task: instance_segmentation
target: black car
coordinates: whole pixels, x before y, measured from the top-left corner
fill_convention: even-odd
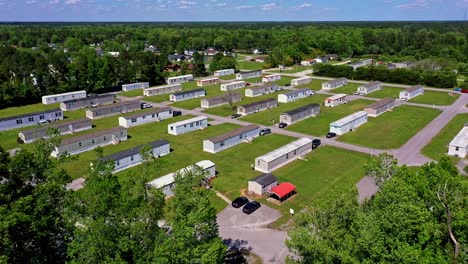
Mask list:
[[[234,119],[241,117],[241,114],[234,114],[230,116],[233,120]]]
[[[267,128],[263,129],[261,129],[259,133],[260,136],[264,136],[268,134],[271,134],[271,129]]]
[[[336,133],[332,132],[328,132],[330,133],[327,133],[326,138],[332,138],[336,136]]]
[[[236,198],[233,202],[232,200],[232,206],[235,208],[239,208],[243,206],[244,205],[250,201],[245,197],[240,197]]]
[[[287,124],[282,122],[281,123],[280,122],[278,126],[279,128],[283,128],[287,127]]]
[[[251,214],[257,210],[257,209],[261,207],[261,204],[259,202],[255,201],[251,201],[244,206],[243,211],[243,212],[247,214]]]
[[[183,114],[182,113],[181,111],[173,111],[173,117],[179,116]]]
[[[321,140],[319,139],[314,139],[312,142],[312,148],[314,149],[321,145]]]

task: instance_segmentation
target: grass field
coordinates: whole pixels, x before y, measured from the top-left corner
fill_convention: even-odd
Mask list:
[[[45,105],[41,103],[36,103],[38,104],[34,104],[16,107],[11,107],[3,109],[0,110],[0,118],[8,117],[13,116],[25,114],[42,111],[48,110],[56,108],[60,108],[59,103],[53,104]]]
[[[235,74],[233,74],[231,75],[220,76],[217,78],[224,80],[230,80],[235,79],[236,75],[235,77]]]
[[[345,142],[372,148],[385,149],[392,149],[400,147],[439,114],[441,111],[428,108],[403,105],[395,108],[393,111],[385,113],[375,118],[369,118],[367,123],[359,127],[353,132],[349,132],[339,137],[338,140]]]
[[[322,83],[326,81],[322,80],[313,79],[311,83],[297,86],[294,87],[297,88],[309,88],[315,91],[318,91],[322,89]]]
[[[393,87],[389,87],[385,86],[380,90],[378,90],[367,95],[366,96],[366,97],[373,98],[399,98],[399,92],[403,90],[404,89]]]
[[[444,92],[440,92],[428,90],[425,90],[423,95],[420,95],[408,101],[412,102],[424,104],[445,105],[451,105],[460,95],[456,93],[451,93],[451,95],[448,94],[450,93]]]
[[[357,91],[357,87],[361,85],[359,84],[353,83],[349,83],[346,85],[329,91],[335,93],[340,93],[352,95],[353,94]]]
[[[422,153],[426,156],[435,160],[438,160],[446,155],[448,151],[448,146],[450,142],[460,131],[464,125],[464,124],[468,123],[468,114],[459,114],[454,117],[431,141],[431,142],[422,149]]]
[[[361,110],[372,102],[368,100],[361,99],[352,101],[347,104],[334,107],[321,107],[321,113],[316,117],[312,117],[299,122],[289,126],[285,129],[289,130],[311,135],[318,136],[323,136],[329,132],[329,124],[335,121],[348,115]]]
[[[303,71],[310,69],[312,69],[312,66],[292,65],[294,66],[289,66],[286,68],[291,68],[293,69],[282,70],[284,71],[277,70],[273,70],[269,72],[280,73],[295,73]]]
[[[135,89],[137,90],[133,90],[119,93],[120,96],[129,97],[134,97],[143,96],[143,89]]]
[[[274,124],[279,122],[279,117],[281,113],[312,103],[316,103],[320,104],[324,102],[324,99],[328,97],[328,95],[317,94],[309,97],[292,102],[288,103],[280,103],[277,107],[273,108],[243,117],[242,116],[241,120],[267,126]]]
[[[237,61],[238,68],[241,70],[259,70],[264,68],[262,67],[266,64],[265,63],[255,62]]]

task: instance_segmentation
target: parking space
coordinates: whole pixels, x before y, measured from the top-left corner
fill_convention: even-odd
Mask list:
[[[281,216],[280,212],[267,206],[262,204],[262,206],[254,212],[249,215],[242,212],[242,208],[234,208],[230,206],[218,214],[218,223],[220,226],[235,227],[264,227],[273,222]]]

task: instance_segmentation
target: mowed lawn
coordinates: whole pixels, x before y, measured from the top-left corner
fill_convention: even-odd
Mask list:
[[[333,93],[341,93],[350,95],[354,94],[357,90],[358,86],[362,85],[361,84],[353,83],[348,83],[347,85],[337,88],[331,90],[327,90],[325,91],[329,91]]]
[[[411,102],[424,104],[445,105],[450,105],[458,99],[460,95],[456,93],[441,92],[429,90],[425,90],[423,95],[420,95],[415,97],[408,101]]]
[[[323,80],[313,79],[312,82],[311,82],[307,84],[295,86],[296,89],[303,88],[310,88],[311,90],[318,91],[322,89],[322,83],[326,81]]]
[[[403,90],[402,88],[392,87],[385,86],[380,90],[378,90],[373,92],[366,95],[366,97],[373,98],[399,98],[399,92]]]
[[[322,104],[328,95],[317,94],[309,97],[292,102],[288,103],[281,103],[276,107],[243,117],[242,116],[241,120],[267,126],[269,126],[275,123],[279,123],[279,118],[280,114],[286,111],[292,110],[301,106],[314,103]]]
[[[468,123],[468,114],[458,114],[431,140],[431,142],[422,149],[422,154],[432,159],[437,160],[447,155],[448,149],[448,145],[459,132],[463,128],[464,124]]]
[[[372,101],[361,99],[349,102],[348,104],[340,105],[336,107],[325,107],[321,103],[321,109],[320,114],[316,117],[311,117],[289,126],[285,129],[315,136],[323,136],[329,132],[329,127],[330,123],[342,118],[355,112],[362,110],[366,106],[372,103]]]
[[[136,89],[134,90],[122,92],[118,94],[119,96],[130,97],[134,97],[143,96],[143,89]]]
[[[264,68],[265,63],[256,62],[238,61],[237,62],[238,68],[241,70],[259,70]]]
[[[42,111],[58,108],[60,108],[60,107],[59,103],[45,105],[41,103],[36,103],[38,104],[24,105],[26,106],[11,107],[3,109],[0,110],[0,118],[2,118],[19,115],[25,114]]]
[[[387,112],[375,118],[369,117],[368,122],[357,128],[354,132],[349,132],[339,137],[338,140],[341,141],[367,147],[381,149],[394,149],[400,147],[438,115],[440,114],[440,110],[414,106],[403,105],[393,109],[393,111]]]

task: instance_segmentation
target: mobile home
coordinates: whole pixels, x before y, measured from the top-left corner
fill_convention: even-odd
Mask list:
[[[193,75],[182,75],[184,76],[179,76],[171,77],[167,78],[167,81],[166,81],[168,85],[173,84],[189,82],[194,80]]]
[[[57,94],[42,96],[42,103],[45,104],[49,104],[58,103],[70,100],[76,99],[85,98],[87,95],[86,91],[82,90],[80,91],[71,92],[65,93]]]
[[[172,93],[182,91],[182,85],[180,84],[170,84],[172,85],[167,85],[152,87],[148,88],[143,90],[143,95],[146,96],[150,96],[164,94]]]
[[[368,115],[372,117],[376,117],[394,108],[395,106],[395,99],[391,98],[385,98],[371,104],[365,107],[364,110]]]
[[[242,97],[240,93],[236,92],[231,92],[233,93],[228,93],[221,95],[201,100],[201,107],[204,108],[210,108],[230,103],[233,103],[238,102],[242,100]]]
[[[248,125],[231,131],[224,134],[220,135],[214,137],[203,141],[203,151],[211,153],[216,153],[229,148],[235,146],[244,142],[251,142],[254,138],[259,136],[260,127],[256,125]]]
[[[49,125],[43,126],[39,126],[32,129],[24,130],[19,132],[18,137],[25,143],[30,143],[40,138],[49,138],[49,129],[56,129],[62,135],[75,133],[80,131],[87,130],[92,128],[92,124],[90,119],[86,118],[79,119],[65,122],[57,122]]]
[[[138,83],[135,83],[122,85],[122,91],[129,91],[139,89],[144,89],[149,88],[149,83],[147,82],[142,82]]]
[[[289,125],[293,124],[300,121],[312,116],[317,116],[320,112],[320,105],[318,104],[307,104],[309,105],[302,106],[292,110],[288,111],[285,112],[280,115],[280,121]]]
[[[23,127],[35,125],[43,123],[52,122],[63,119],[63,113],[59,108],[37,112],[19,115],[1,118],[0,119],[0,131],[8,130]]]
[[[378,81],[373,81],[358,87],[357,92],[362,95],[366,95],[372,92],[382,89],[382,83]]]
[[[187,91],[177,92],[173,94],[170,95],[170,101],[175,102],[182,101],[195,98],[203,97],[206,95],[206,91],[204,89],[200,88],[200,89],[189,90]]]
[[[214,72],[214,76],[218,77],[222,76],[231,75],[235,73],[235,70],[233,69],[225,69],[221,70],[218,70]]]
[[[63,111],[70,111],[84,108],[89,107],[93,107],[113,103],[114,95],[112,94],[102,94],[104,95],[100,95],[88,97],[77,99],[70,100],[60,103],[60,109]]]
[[[220,89],[222,91],[226,91],[240,89],[245,87],[246,86],[246,82],[244,81],[238,81],[229,83],[221,84]]]
[[[141,109],[141,101],[137,100],[133,100],[131,101],[127,101],[116,103],[109,105],[92,108],[87,110],[86,113],[86,117],[90,118],[91,119],[95,119],[104,117],[109,116],[125,113],[136,111]]]
[[[273,75],[269,75],[263,76],[262,81],[263,82],[271,82],[281,80],[281,75],[279,74],[271,74]]]
[[[276,92],[279,88],[278,85],[274,84],[275,85],[266,85],[258,87],[254,87],[245,89],[245,96],[248,97],[255,97],[259,96]]]
[[[336,79],[324,82],[323,84],[322,82],[322,89],[326,90],[330,90],[334,89],[347,85],[347,81],[348,82],[346,78],[339,78],[337,79]]]
[[[162,108],[158,108],[143,112],[139,112],[132,114],[119,117],[119,125],[122,127],[128,128],[152,122],[158,122],[165,119],[173,117],[172,108],[168,107],[164,107]]]
[[[342,135],[350,131],[352,131],[363,124],[367,122],[368,115],[367,112],[363,111],[359,111],[359,112],[354,113],[336,121],[331,123],[330,126],[330,132],[334,132],[338,135]]]
[[[246,115],[252,114],[261,111],[269,109],[277,106],[278,105],[278,101],[276,99],[270,98],[268,99],[267,99],[251,103],[240,106],[237,107],[237,113],[245,116]]]
[[[454,138],[449,144],[448,156],[449,155],[454,156],[462,158],[465,158],[467,153],[468,153],[468,126],[464,126],[461,130]]]
[[[336,94],[332,96],[325,99],[325,106],[328,107],[335,107],[342,104],[346,104],[348,101],[347,97],[349,96],[346,94]]]
[[[303,77],[294,79],[291,80],[291,86],[296,86],[308,84],[312,82],[312,77],[311,77],[305,76],[307,77]]]
[[[262,70],[254,70],[252,71],[248,71],[240,72],[236,74],[236,78],[237,80],[241,80],[253,78],[260,77],[262,76]]]
[[[208,118],[204,116],[199,116],[197,117],[181,121],[174,123],[168,125],[168,133],[174,135],[178,135],[188,133],[197,130],[203,129],[207,127],[208,125]]]
[[[211,85],[215,85],[219,83],[220,81],[220,79],[215,77],[214,78],[210,78],[197,80],[197,86],[202,87]]]
[[[409,100],[419,95],[425,94],[424,93],[424,87],[420,85],[416,85],[411,87],[410,87],[402,91],[400,91],[399,96],[400,99],[403,100]]]
[[[307,88],[303,88],[301,89],[295,90],[281,94],[278,95],[278,102],[285,103],[293,102],[294,101],[308,97],[312,95],[313,95],[313,93],[311,89]]]

